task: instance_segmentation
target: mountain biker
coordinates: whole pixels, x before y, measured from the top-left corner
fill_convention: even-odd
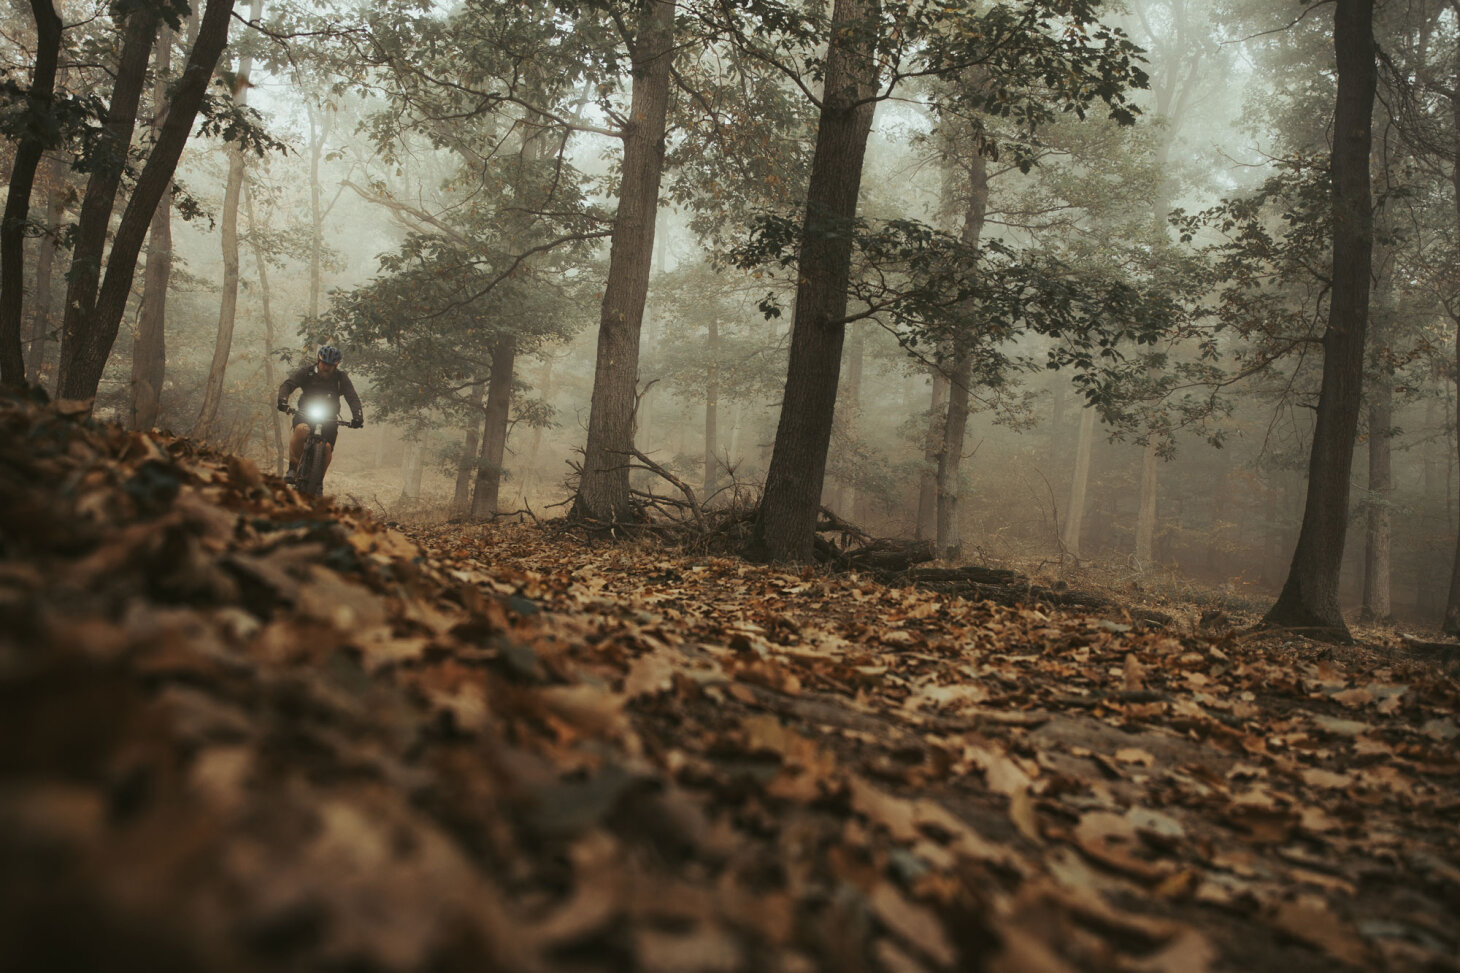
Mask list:
[[[329,344],[320,347],[314,363],[303,366],[288,376],[279,388],[277,406],[281,412],[289,412],[289,398],[296,389],[302,390],[299,412],[303,413],[310,402],[322,401],[330,405],[330,415],[338,415],[340,397],[344,397],[353,412],[350,427],[360,429],[364,424],[362,404],[351,380],[341,368],[342,354],[337,348]],[[305,443],[309,436],[310,424],[297,416],[290,443],[290,452],[286,482],[294,483]],[[329,465],[338,433],[338,421],[330,420],[322,425],[322,435],[326,442],[325,455],[325,470]]]

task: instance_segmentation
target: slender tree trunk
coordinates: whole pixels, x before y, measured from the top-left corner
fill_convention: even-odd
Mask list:
[[[173,258],[172,233],[172,200],[170,191],[163,196],[152,217],[144,275],[142,304],[132,356],[131,424],[134,429],[149,429],[157,424],[160,410],[160,398],[165,378],[166,357],[165,338],[166,303]],[[153,118],[154,135],[161,128],[171,65],[172,31],[164,26],[159,30],[154,59]]]
[[[856,215],[865,151],[873,116],[878,67],[872,41],[880,0],[835,0],[820,117],[808,189],[799,260],[799,273],[787,377],[765,492],[746,554],[753,559],[806,562],[812,559],[816,525],[835,408],[844,332],[852,243],[849,228]]]
[[[74,257],[65,318],[59,392],[70,399],[94,399],[130,296],[138,255],[157,206],[170,184],[208,84],[226,41],[234,0],[207,0],[195,43],[180,79],[175,85],[166,118],[117,227],[105,275],[99,291],[93,289],[100,267],[100,245],[96,246],[87,268],[78,268]],[[153,30],[143,35],[142,68],[135,84],[140,89]],[[109,196],[100,231],[104,238],[106,219],[111,209]],[[130,114],[134,120],[136,108],[134,98]],[[78,223],[78,246],[82,228]]]
[[[861,327],[849,326],[846,333],[842,368],[845,378],[839,398],[840,425],[852,457],[860,456],[859,432],[865,352],[865,332]],[[858,500],[865,492],[858,489],[854,478],[856,469],[854,465],[839,484],[834,508],[840,516],[855,523],[861,522],[858,512]]]
[[[52,301],[53,271],[60,225],[64,210],[65,164],[57,159],[52,159],[49,164],[46,234],[39,240],[36,262],[31,334],[26,369],[31,380],[37,384],[46,385],[45,379],[47,351],[52,325]]]
[[[258,242],[259,229],[255,217],[251,190],[244,197],[249,228],[250,243],[255,257],[256,272],[259,280],[261,307],[265,328],[265,353],[264,360],[268,389],[273,390],[278,388],[275,361],[275,327],[272,313],[271,294],[266,257],[263,249]],[[280,476],[285,472],[287,457],[284,445],[284,415],[274,410],[272,422],[275,447],[276,471]]]
[[[708,327],[706,403],[704,421],[705,446],[704,451],[703,497],[708,498],[713,494],[717,481],[717,463],[715,449],[718,438],[718,401],[720,390],[718,361],[720,352],[719,329],[719,320],[711,316]]]
[[[472,503],[472,518],[485,521],[497,516],[510,415],[511,394],[516,351],[516,337],[505,333],[494,345],[489,386],[486,402],[486,415],[476,487]]]
[[[960,535],[958,500],[972,377],[972,357],[971,334],[959,334],[953,340],[954,355],[943,447],[940,452],[937,485],[937,550],[941,558],[952,560],[961,556],[962,543]],[[968,174],[969,178],[961,239],[970,249],[979,247],[989,196],[987,164],[983,156],[975,153],[969,163]],[[967,318],[962,323],[970,333],[976,326],[976,322]]]
[[[465,430],[461,454],[459,461],[452,506],[453,516],[465,516],[470,510],[471,487],[478,458],[478,451],[486,418],[483,411],[483,404],[487,382],[479,374],[473,388],[468,413],[470,420]]]
[[[421,493],[425,462],[425,430],[418,427],[412,431],[413,438],[406,441],[403,459],[403,478],[401,499],[408,502],[419,501]]]
[[[1087,406],[1082,410],[1074,468],[1072,475],[1070,497],[1062,541],[1066,551],[1077,558],[1081,556],[1080,539],[1082,534],[1096,413],[1095,408]]]
[[[1351,642],[1339,605],[1339,585],[1349,507],[1349,481],[1360,406],[1370,287],[1373,236],[1370,175],[1371,121],[1376,82],[1375,47],[1372,22],[1373,0],[1337,0],[1334,33],[1338,86],[1333,134],[1332,175],[1334,207],[1333,268],[1328,327],[1324,339],[1324,367],[1309,467],[1309,476],[1302,528],[1286,582],[1276,602],[1263,619],[1266,626],[1312,629],[1315,634]]]
[[[673,56],[673,22],[676,4],[671,0],[651,0],[645,5],[632,47],[633,79],[629,120],[624,127],[624,151],[618,208],[611,239],[610,268],[601,311],[594,382],[583,465],[573,510],[574,516],[608,522],[631,519],[628,459],[633,445],[633,419],[641,327],[653,251],[658,199],[664,159],[670,69]]]
[[[1391,505],[1393,488],[1391,470],[1393,410],[1393,386],[1381,376],[1371,391],[1369,412],[1368,467],[1368,503],[1363,599],[1361,621],[1384,623],[1392,618],[1391,581],[1391,556],[1392,548]]]
[[[32,188],[43,153],[52,140],[48,125],[56,77],[62,25],[51,0],[31,0],[31,8],[37,31],[37,45],[30,86],[26,96],[26,127],[17,141],[5,208],[0,223],[0,383],[17,386],[24,385],[26,376],[21,337],[24,279],[24,242]]]
[[[236,320],[240,263],[238,231],[238,212],[246,176],[244,152],[238,144],[231,144],[228,153],[229,163],[221,225],[221,239],[223,274],[219,315],[214,351],[204,389],[203,404],[193,429],[194,438],[205,438],[211,434],[223,397]],[[252,57],[242,56],[235,79],[234,102],[240,109],[247,104]],[[256,23],[261,20],[263,0],[251,0],[250,21]]]
[[[931,403],[928,415],[928,428],[924,443],[924,463],[920,473],[919,503],[915,537],[919,539],[936,538],[937,520],[936,506],[938,489],[937,473],[943,446],[943,427],[946,417],[949,383],[947,378],[940,370],[932,369],[931,374]]]
[[[537,479],[537,467],[545,428],[539,424],[533,428],[526,460],[523,464],[522,488],[524,500],[526,499],[527,483]],[[540,384],[540,396],[544,401],[551,402],[553,393],[553,360],[546,357]]]
[[[156,12],[144,5],[134,10],[126,19],[119,61],[104,126],[104,151],[112,155],[99,161],[88,179],[75,232],[63,318],[59,385],[64,396],[88,398],[95,394],[94,388],[82,396],[72,396],[73,389],[85,392],[86,383],[74,381],[84,339],[96,327],[95,312],[107,235],[124,164],[133,134],[150,54],[158,27]],[[101,367],[95,367],[99,383]],[[151,211],[144,217],[150,222]]]
[[[1141,473],[1139,504],[1135,537],[1135,557],[1140,570],[1145,570],[1155,562],[1154,547],[1156,520],[1158,476],[1158,444],[1154,437],[1144,446]]]
[[[311,321],[319,316],[322,275],[323,243],[323,223],[324,215],[321,198],[320,168],[326,140],[330,126],[321,123],[314,106],[310,103],[308,110],[310,129],[309,151],[310,155],[310,197],[311,233],[309,275],[309,294],[308,313]]]

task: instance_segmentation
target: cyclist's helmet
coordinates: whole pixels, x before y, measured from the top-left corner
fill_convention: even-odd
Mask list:
[[[339,365],[342,360],[342,354],[337,348],[331,345],[324,345],[319,349],[317,357],[320,362],[333,365]]]

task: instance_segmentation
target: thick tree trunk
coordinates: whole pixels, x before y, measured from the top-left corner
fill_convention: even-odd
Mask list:
[[[47,124],[54,92],[62,25],[51,0],[30,0],[37,31],[37,43],[30,87],[26,97],[26,125],[16,145],[5,210],[0,221],[0,384],[23,386],[26,378],[21,336],[24,281],[24,244],[31,194],[38,166],[51,138]]]
[[[486,380],[478,374],[472,391],[468,413],[469,421],[465,430],[455,485],[452,507],[452,516],[465,516],[470,510],[471,489],[478,460],[478,451],[482,436],[484,421],[483,404],[486,388]]]
[[[1373,238],[1370,177],[1371,119],[1376,83],[1375,47],[1372,22],[1373,0],[1336,0],[1334,36],[1339,84],[1333,133],[1332,174],[1334,209],[1333,273],[1328,326],[1324,340],[1324,367],[1309,467],[1309,478],[1302,528],[1286,582],[1276,602],[1264,618],[1265,626],[1309,629],[1319,636],[1351,641],[1339,604],[1339,584],[1349,507],[1349,481],[1360,406],[1368,312]]]
[[[658,199],[663,168],[670,71],[673,54],[673,22],[676,4],[671,0],[651,0],[645,6],[631,51],[634,75],[629,119],[623,131],[624,151],[618,209],[611,238],[610,267],[601,312],[594,382],[583,464],[572,515],[607,522],[632,518],[628,462],[633,443],[633,419],[641,328],[653,250]]]
[[[1081,555],[1080,539],[1082,534],[1096,413],[1095,408],[1087,406],[1082,410],[1074,468],[1072,473],[1070,497],[1062,539],[1065,550],[1078,559]]]
[[[943,427],[946,417],[949,383],[947,378],[940,370],[932,369],[931,374],[931,403],[928,415],[928,429],[924,443],[924,462],[920,475],[919,503],[915,536],[919,540],[936,537],[937,521],[937,479],[939,460],[943,447]]]
[[[226,41],[234,0],[208,0],[195,43],[180,79],[175,85],[166,118],[117,227],[100,292],[93,290],[100,264],[100,245],[86,272],[73,265],[66,312],[59,389],[63,398],[94,399],[130,296],[138,255],[150,225],[151,217],[170,184],[208,84]],[[144,70],[152,32],[144,35],[142,66]],[[110,207],[108,203],[100,229],[103,236]],[[85,285],[83,278],[91,280],[91,288]]]
[[[56,158],[49,163],[46,232],[39,241],[36,262],[30,346],[28,352],[26,370],[32,382],[46,386],[47,350],[53,324],[52,305],[53,274],[57,245],[57,239],[64,210],[66,165]]]
[[[223,274],[217,332],[212,360],[204,388],[204,400],[192,432],[195,438],[205,438],[210,435],[222,401],[236,320],[240,266],[238,232],[238,211],[246,175],[244,151],[234,143],[228,150],[229,163],[221,223],[221,241]],[[253,58],[244,55],[240,59],[234,87],[234,103],[240,107],[246,106]],[[263,0],[251,0],[250,21],[256,23],[261,20]]]
[[[494,346],[485,412],[486,416],[476,485],[472,502],[472,518],[480,520],[491,519],[497,515],[510,415],[511,394],[516,351],[516,337],[505,333]]]
[[[172,200],[170,191],[165,193],[154,212],[149,233],[142,302],[132,356],[131,425],[137,429],[149,429],[157,424],[166,365],[165,330],[167,293],[173,261],[172,228]],[[154,60],[153,129],[155,134],[161,128],[171,63],[172,31],[165,26],[159,31]]]
[[[713,494],[718,478],[715,450],[718,439],[718,403],[720,388],[718,363],[720,348],[718,319],[711,317],[708,326],[706,402],[704,421],[704,468],[702,497],[707,498]]]
[[[409,502],[419,501],[421,494],[425,462],[425,430],[417,427],[413,432],[414,438],[406,440],[402,464],[402,487],[401,500]]]
[[[1442,626],[1443,631],[1450,635],[1460,635],[1460,537],[1457,537],[1450,584]],[[1457,386],[1457,393],[1454,400],[1457,437],[1460,440],[1460,386]],[[1460,369],[1460,326],[1457,326],[1455,345],[1455,360],[1457,369]],[[1460,157],[1457,157],[1456,170],[1457,191],[1460,191]],[[1447,483],[1446,494],[1447,506],[1453,495],[1453,491]],[[1460,114],[1460,100],[1456,100],[1457,114]],[[1460,197],[1457,197],[1457,211],[1460,211]],[[1450,442],[1452,456],[1455,439]]]
[[[807,196],[787,379],[765,491],[746,553],[752,559],[805,562],[811,560],[834,413],[844,333],[852,244],[850,226],[856,215],[866,145],[872,121],[878,70],[872,40],[880,0],[836,0],[833,10],[823,96]]]
[[[79,381],[75,373],[90,363],[83,349],[96,325],[95,312],[107,235],[124,164],[133,134],[150,55],[159,22],[154,10],[143,5],[127,16],[121,50],[105,124],[105,150],[113,157],[99,162],[89,176],[76,226],[63,317],[59,385],[62,396],[88,398],[94,396],[96,382]],[[95,366],[97,383],[106,355]],[[152,210],[144,218],[150,223]]]

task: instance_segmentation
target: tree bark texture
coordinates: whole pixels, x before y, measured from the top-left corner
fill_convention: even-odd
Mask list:
[[[1072,473],[1070,497],[1062,539],[1065,550],[1077,558],[1081,557],[1080,538],[1082,534],[1096,413],[1095,408],[1087,406],[1082,410],[1074,468]]]
[[[88,180],[76,226],[63,318],[59,385],[62,396],[88,398],[95,396],[94,386],[88,395],[71,396],[71,390],[82,386],[72,376],[80,365],[86,337],[95,328],[95,311],[107,234],[122,173],[131,142],[151,51],[159,22],[155,12],[144,6],[136,9],[126,20],[119,60],[105,122],[106,150],[113,157],[97,159]]]
[[[844,333],[852,244],[849,226],[856,215],[865,151],[874,111],[873,93],[877,82],[874,35],[879,0],[835,0],[823,95],[809,183],[799,258],[799,270],[787,378],[763,499],[746,553],[753,559],[798,562],[811,561],[834,413]]]
[[[838,414],[835,421],[839,424],[850,455],[855,460],[860,452],[858,448],[862,390],[865,360],[865,330],[850,325],[845,337],[842,371],[844,378],[839,395]],[[858,508],[865,508],[865,491],[857,488],[857,469],[853,465],[838,485],[833,508],[839,516],[854,523],[865,523]]]
[[[478,466],[477,480],[472,503],[472,518],[480,520],[491,519],[497,515],[509,423],[512,386],[516,352],[516,336],[506,332],[494,345],[486,404],[481,456]]]
[[[1309,467],[1309,481],[1301,530],[1284,588],[1263,621],[1266,626],[1302,628],[1346,642],[1351,640],[1339,606],[1339,586],[1349,507],[1349,482],[1360,406],[1370,290],[1373,232],[1370,174],[1371,120],[1376,84],[1373,0],[1336,0],[1334,35],[1338,84],[1333,134],[1332,175],[1334,218],[1333,265],[1328,327],[1324,339],[1324,365]]]
[[[943,424],[946,420],[947,401],[949,392],[948,378],[937,368],[931,370],[931,403],[929,411],[928,428],[924,444],[924,462],[920,475],[919,502],[915,537],[919,540],[936,537],[937,517],[936,512],[938,463],[943,446]]]
[[[645,7],[630,52],[633,65],[630,117],[623,131],[624,151],[618,208],[611,238],[609,273],[602,304],[593,390],[583,464],[572,515],[607,522],[631,519],[628,455],[633,447],[633,419],[641,327],[652,260],[658,199],[663,168],[675,6],[674,0],[651,0]]]
[[[26,100],[26,126],[16,145],[5,209],[0,221],[0,383],[16,386],[25,385],[26,375],[21,336],[24,282],[24,242],[32,190],[42,155],[51,140],[46,122],[50,114],[56,78],[62,25],[51,0],[30,0],[37,31],[36,56]]]
[[[39,385],[46,385],[47,346],[50,340],[53,323],[52,308],[53,273],[61,220],[64,212],[66,167],[59,159],[52,159],[48,166],[48,198],[45,234],[40,238],[35,265],[31,331],[31,339],[27,357],[26,370],[30,380]]]
[[[165,328],[167,291],[170,280],[173,258],[172,231],[172,200],[169,186],[153,214],[149,233],[142,302],[132,356],[131,425],[137,429],[149,429],[157,424],[166,365]],[[153,125],[154,134],[161,128],[171,64],[172,31],[164,25],[159,32],[154,59]]]
[[[99,292],[78,283],[84,275],[73,263],[72,288],[68,288],[59,391],[66,399],[94,399],[125,310],[135,273],[137,258],[158,204],[169,187],[208,84],[226,41],[234,0],[208,0],[195,41],[182,75],[173,88],[173,96],[165,119],[120,220]],[[88,270],[93,289],[100,267],[100,245]],[[106,232],[103,218],[100,233]]]
[[[936,547],[939,557],[950,561],[961,556],[962,546],[959,523],[959,503],[960,481],[972,378],[972,345],[977,323],[967,312],[962,323],[965,333],[954,336],[947,418],[944,424],[944,443],[939,455],[937,482],[937,524]],[[986,158],[975,152],[968,165],[968,183],[961,240],[969,248],[979,247],[989,198],[989,189]]]
[[[486,386],[486,377],[478,375],[473,386],[468,413],[469,421],[465,430],[453,496],[452,513],[456,516],[465,516],[470,510],[472,486],[485,419],[483,408]]]
[[[195,438],[206,438],[211,434],[224,393],[228,361],[230,356],[236,322],[240,263],[238,225],[239,206],[246,176],[244,151],[238,143],[228,146],[229,163],[221,223],[221,242],[223,273],[217,331],[213,355],[204,388],[204,399],[192,433]],[[244,55],[240,58],[233,95],[235,104],[241,108],[247,103],[252,57]],[[250,22],[261,21],[263,0],[251,0]]]

